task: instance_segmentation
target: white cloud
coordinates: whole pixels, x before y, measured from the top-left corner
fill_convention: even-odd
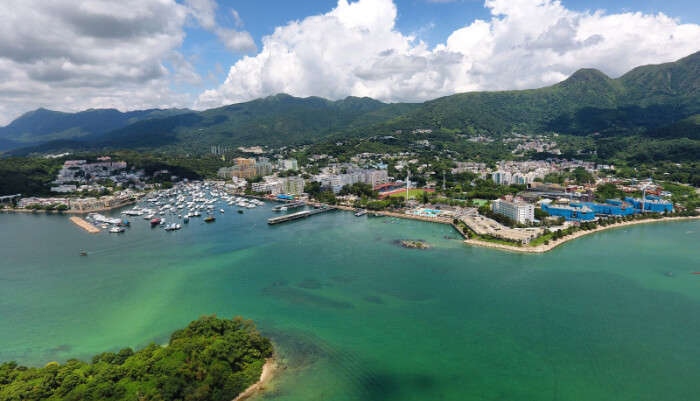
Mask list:
[[[244,23],[238,12],[234,9],[232,9],[230,10],[233,18],[234,18],[234,22],[237,28],[238,26],[239,28],[244,26]]]
[[[444,43],[431,48],[410,35],[404,35],[395,28],[397,11],[392,0],[338,0],[337,7],[328,13],[290,22],[262,39],[263,47],[257,55],[243,58],[232,66],[224,83],[200,95],[195,107],[203,108],[241,101],[281,92],[302,96],[316,95],[331,98],[340,98],[348,95],[369,96],[388,101],[419,101],[463,91],[531,88],[556,83],[582,67],[598,68],[615,77],[638,65],[671,61],[697,51],[700,43],[700,25],[684,24],[663,14],[649,15],[638,13],[607,14],[601,11],[579,12],[566,9],[558,0],[487,0],[484,5],[491,10],[491,20],[477,20],[453,32]]]
[[[0,104],[0,127],[28,110],[43,107],[65,111],[76,111],[88,108],[114,108],[129,110],[156,107],[189,107],[194,102],[190,94],[178,92],[176,88],[188,85],[202,85],[203,81],[192,64],[192,60],[178,52],[184,39],[188,18],[213,33],[230,49],[255,49],[255,44],[248,33],[225,28],[216,23],[216,3],[212,0],[188,0],[186,5],[172,0],[122,0],[118,2],[110,0],[3,0],[0,4]]]
[[[218,7],[216,0],[185,0],[191,14],[197,21],[201,27],[215,33],[221,42],[229,49],[236,52],[249,52],[256,51],[257,47],[253,38],[247,31],[238,31],[235,29],[225,28],[216,23],[216,14]],[[243,21],[237,11],[231,10],[235,25],[239,27],[243,25]]]
[[[113,107],[124,109],[159,107],[186,106],[192,102],[189,96],[173,92],[170,88],[171,83],[181,79],[188,82],[196,81],[197,77],[191,65],[176,50],[184,39],[183,27],[186,17],[186,9],[171,0],[124,0],[117,3],[107,0],[93,0],[76,3],[72,0],[3,0],[0,11],[0,77],[0,125],[22,113],[39,106],[69,111],[88,108]]]

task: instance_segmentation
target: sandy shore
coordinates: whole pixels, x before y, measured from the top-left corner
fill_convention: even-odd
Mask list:
[[[661,222],[688,220],[700,219],[700,216],[695,216],[691,217],[669,217],[657,219],[650,219],[617,223],[618,224],[610,225],[604,227],[600,226],[592,230],[581,230],[558,240],[551,240],[547,246],[543,244],[535,247],[527,246],[519,247],[470,239],[463,241],[468,244],[472,245],[523,253],[542,253],[550,251],[556,247],[569,241],[594,233],[606,230],[634,225]]]
[[[243,392],[236,397],[233,401],[240,401],[245,400],[249,398],[259,391],[264,390],[264,385],[268,383],[272,378],[278,367],[277,363],[274,358],[268,358],[262,369],[260,380],[250,386]]]

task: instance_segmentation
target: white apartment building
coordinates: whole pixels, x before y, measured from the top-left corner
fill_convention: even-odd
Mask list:
[[[291,170],[298,170],[298,163],[296,159],[282,159],[277,162],[278,168],[279,169],[284,171]]]
[[[510,218],[518,223],[525,224],[525,223],[534,221],[534,205],[518,199],[498,199],[492,202],[492,209],[494,213],[500,214]]]
[[[297,195],[302,194],[304,191],[305,180],[301,177],[297,176],[291,176],[283,179],[282,184],[282,193],[286,194],[290,194]]]
[[[281,180],[270,180],[272,181],[267,181],[252,183],[251,188],[253,192],[262,193],[269,193],[275,195],[282,193],[282,188],[283,184]]]

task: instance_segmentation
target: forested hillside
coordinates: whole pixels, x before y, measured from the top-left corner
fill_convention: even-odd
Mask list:
[[[272,355],[272,346],[269,340],[260,335],[251,322],[237,318],[232,320],[203,317],[184,328],[173,333],[167,346],[152,344],[136,352],[129,348],[125,348],[116,353],[107,352],[94,356],[90,363],[72,359],[63,364],[52,362],[41,368],[27,368],[10,361],[0,365],[0,400],[193,400],[230,401],[252,384],[258,381],[266,359]]]

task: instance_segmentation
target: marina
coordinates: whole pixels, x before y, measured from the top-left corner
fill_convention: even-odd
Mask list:
[[[171,232],[180,230],[194,218],[203,217],[201,221],[211,223],[216,221],[215,214],[224,215],[227,208],[236,209],[239,215],[246,209],[254,209],[264,205],[262,200],[234,195],[227,192],[223,185],[210,182],[189,182],[178,184],[172,188],[153,192],[129,209],[120,211],[120,217],[108,216],[98,213],[90,213],[84,218],[76,218],[76,224],[91,232],[96,233],[103,229],[111,233],[125,233],[127,228],[131,227],[131,222],[126,218],[134,218],[138,221],[142,219],[153,228],[159,227],[166,231]],[[295,209],[305,204],[296,202],[287,206]]]

